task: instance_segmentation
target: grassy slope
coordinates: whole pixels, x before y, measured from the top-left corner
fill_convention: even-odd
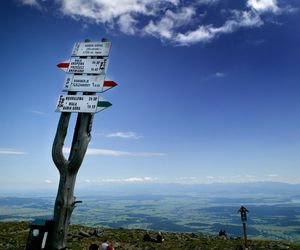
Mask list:
[[[69,230],[70,234],[68,242],[68,248],[70,249],[77,250],[88,249],[88,246],[92,243],[100,244],[101,241],[105,239],[115,242],[115,250],[122,249],[131,250],[146,249],[167,249],[174,250],[178,249],[191,250],[233,249],[231,250],[242,249],[241,247],[243,242],[239,239],[225,240],[218,239],[218,237],[198,233],[194,234],[188,233],[180,233],[164,232],[163,236],[166,240],[162,243],[143,242],[143,237],[146,231],[137,229],[112,229],[102,228],[103,232],[100,236],[83,237],[79,235],[79,232],[93,232],[94,228],[75,225],[72,225]],[[25,222],[0,222],[0,249],[7,250],[12,249],[16,250],[25,248],[28,232],[29,223]],[[264,240],[249,240],[250,249],[258,250],[263,249],[269,250],[274,249],[289,249],[300,250],[300,243],[294,243]],[[156,236],[157,232],[153,231],[148,231],[152,237]]]

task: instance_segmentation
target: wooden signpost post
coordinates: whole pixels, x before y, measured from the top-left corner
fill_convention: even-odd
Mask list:
[[[247,214],[249,211],[243,206],[242,205],[238,211],[241,215],[241,220],[243,224],[243,225],[244,241],[246,249],[248,247],[247,236],[246,224],[247,220]]]
[[[56,111],[61,113],[52,149],[52,158],[59,172],[60,176],[59,186],[54,208],[54,213],[52,227],[46,244],[46,248],[51,250],[66,249],[67,234],[71,215],[75,206],[78,202],[74,196],[74,191],[76,176],[83,160],[91,137],[92,124],[94,114],[112,105],[111,103],[96,95],[96,92],[103,92],[117,85],[114,81],[105,81],[105,76],[108,64],[108,55],[112,44],[104,38],[101,42],[92,42],[88,39],[83,43],[76,43],[74,46],[71,59],[66,62],[56,65],[68,73],[64,83],[63,91],[68,91],[68,95],[60,95],[57,104]],[[70,117],[72,112],[78,113],[69,157],[66,160],[63,154],[63,147],[68,128]],[[82,92],[82,94],[77,95],[77,92]]]

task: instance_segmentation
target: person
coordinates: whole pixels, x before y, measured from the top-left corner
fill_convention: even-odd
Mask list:
[[[93,245],[92,243],[89,247],[89,250],[99,250],[99,246],[98,245],[93,243]]]
[[[222,239],[227,239],[226,231],[222,229],[219,231],[219,237]]]
[[[151,238],[148,232],[144,235],[143,240],[145,242],[151,241]]]
[[[102,242],[101,249],[102,250],[107,250],[108,246],[107,239],[106,239]]]
[[[114,247],[113,243],[109,244],[109,246],[107,248],[107,250],[115,250]]]
[[[162,243],[164,240],[160,231],[157,236],[157,241],[155,242],[159,243]]]

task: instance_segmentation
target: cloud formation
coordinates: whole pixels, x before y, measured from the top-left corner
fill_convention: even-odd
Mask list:
[[[112,133],[107,135],[107,137],[116,138],[131,139],[139,139],[143,136],[137,135],[137,133],[133,132],[129,131],[131,132],[118,132]]]
[[[225,77],[225,73],[221,72],[217,72],[216,71],[215,76],[219,78]]]
[[[85,182],[88,183],[96,183],[100,184],[103,183],[107,184],[112,183],[126,184],[141,183],[152,183],[157,181],[159,179],[155,177],[129,177],[127,178],[116,178],[98,179],[92,180],[90,179],[86,179]]]
[[[127,156],[146,157],[156,157],[165,156],[165,154],[164,153],[146,152],[131,152],[114,150],[106,149],[102,149],[88,148],[86,154],[87,155],[96,155],[111,156],[116,157]],[[64,153],[70,153],[70,148],[66,147],[64,147],[63,150]]]
[[[31,113],[38,115],[43,115],[41,116],[46,115],[47,115],[47,113],[35,110],[32,110]]]
[[[10,148],[0,148],[0,154],[13,155],[22,155],[26,154],[26,152],[20,151],[16,149]]]
[[[41,5],[40,2],[44,2],[46,0],[19,0],[21,4],[33,7],[40,9],[41,9]]]
[[[116,178],[90,179],[83,180],[85,183],[94,184],[133,184],[146,183],[169,184],[194,185],[209,184],[230,184],[253,183],[262,182],[280,181],[284,183],[298,183],[300,182],[292,182],[282,179],[278,178],[279,176],[275,174],[271,174],[266,176],[258,176],[250,174],[245,175],[227,176],[208,176],[204,177],[186,176],[175,178],[166,179],[162,179],[158,177],[140,177],[132,176],[134,177]]]
[[[84,23],[91,23],[102,24],[108,29],[120,32],[129,35],[152,36],[170,44],[183,46],[187,46],[192,44],[209,42],[221,35],[233,33],[240,29],[243,29],[262,26],[265,23],[264,16],[268,14],[273,15],[278,15],[292,8],[291,6],[279,5],[279,0],[246,0],[242,9],[240,6],[235,9],[224,8],[224,4],[220,4],[223,1],[217,0],[199,0],[195,1],[175,0],[113,0],[56,0],[55,2],[62,14]],[[34,6],[41,6],[44,0],[21,0],[23,4]],[[213,18],[208,18],[209,22],[203,17],[209,16],[211,12],[215,12]],[[219,12],[216,16],[216,10],[219,3],[220,5]],[[217,20],[214,24],[212,20]]]
[[[278,13],[280,10],[280,8],[278,6],[277,0],[248,0],[247,3],[248,6],[253,9],[259,12],[267,12],[269,11],[274,13]]]

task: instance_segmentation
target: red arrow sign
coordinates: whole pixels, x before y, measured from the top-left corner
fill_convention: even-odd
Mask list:
[[[94,75],[82,74],[78,75],[71,74],[67,74],[64,84],[63,91],[87,92],[104,92],[118,85],[117,84],[117,83],[113,81],[109,80],[104,81],[105,75]]]
[[[67,62],[64,62],[57,64],[57,68],[58,67],[63,70],[66,71],[67,71],[68,67],[69,69],[69,63],[70,65],[69,61],[65,61]]]
[[[108,90],[118,85],[117,84],[117,83],[113,81],[109,80],[104,81],[105,75],[103,71],[103,73],[89,72],[77,72],[77,74],[71,74],[76,72],[70,72],[70,67],[72,67],[72,58],[71,61],[65,61],[58,64],[56,66],[63,70],[68,73],[67,74],[64,84],[64,91],[68,91],[91,92],[103,92]],[[83,64],[84,64],[84,62],[78,66],[79,68]]]
[[[80,74],[84,73],[97,74],[105,74],[107,69],[108,63],[108,59],[106,58],[82,58],[72,57],[69,61],[65,61],[57,65],[58,67],[68,73],[76,73]]]
[[[117,83],[113,81],[107,80],[109,81],[104,81],[103,88],[103,92],[107,90],[116,86],[117,86]]]

